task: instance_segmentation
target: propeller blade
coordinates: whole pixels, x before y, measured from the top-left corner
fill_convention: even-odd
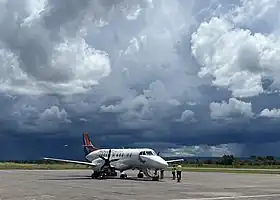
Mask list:
[[[109,149],[108,158],[109,160],[111,156],[111,149]]]
[[[118,159],[114,159],[110,160],[111,154],[112,149],[109,149],[108,156],[108,158],[104,158],[103,156],[98,156],[105,161],[104,163],[100,169],[102,172],[102,169],[106,166],[107,166],[111,169],[113,169],[115,168],[111,166],[110,163],[110,162],[114,162],[120,160]]]
[[[105,164],[101,166],[100,171],[102,171],[103,167],[104,169]]]
[[[106,161],[106,158],[102,157],[104,156],[99,155],[99,157],[105,161]]]

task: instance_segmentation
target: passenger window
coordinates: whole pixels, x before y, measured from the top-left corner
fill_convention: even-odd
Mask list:
[[[129,154],[127,152],[127,157],[129,157]]]
[[[130,158],[132,155],[133,154],[130,154]]]

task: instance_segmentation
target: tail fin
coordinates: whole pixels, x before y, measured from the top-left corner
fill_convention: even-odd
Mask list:
[[[97,150],[99,149],[92,145],[92,144],[90,140],[87,132],[86,131],[83,135],[83,140],[84,152],[85,156],[92,152],[96,150]]]

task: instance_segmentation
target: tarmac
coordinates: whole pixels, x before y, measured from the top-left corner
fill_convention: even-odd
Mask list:
[[[139,171],[131,171],[127,172],[129,179],[123,180],[118,178],[112,179],[97,180],[90,178],[91,170],[0,170],[0,200],[52,200],[56,199],[61,200],[89,200],[147,200],[204,200],[242,199],[271,200],[280,199],[280,175],[256,174],[241,174],[210,172],[184,172],[182,175],[182,182],[178,183],[171,179],[171,172],[165,172],[165,176],[163,180],[157,181],[144,180],[135,178]]]

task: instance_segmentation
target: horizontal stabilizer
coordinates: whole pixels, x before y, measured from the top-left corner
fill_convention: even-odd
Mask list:
[[[71,163],[84,165],[91,166],[95,167],[96,165],[92,163],[88,162],[79,161],[69,160],[62,159],[50,158],[46,158],[46,157],[42,159],[47,160],[57,161]]]
[[[166,161],[167,163],[180,162],[185,160],[183,159],[173,159],[175,160],[170,160]]]

